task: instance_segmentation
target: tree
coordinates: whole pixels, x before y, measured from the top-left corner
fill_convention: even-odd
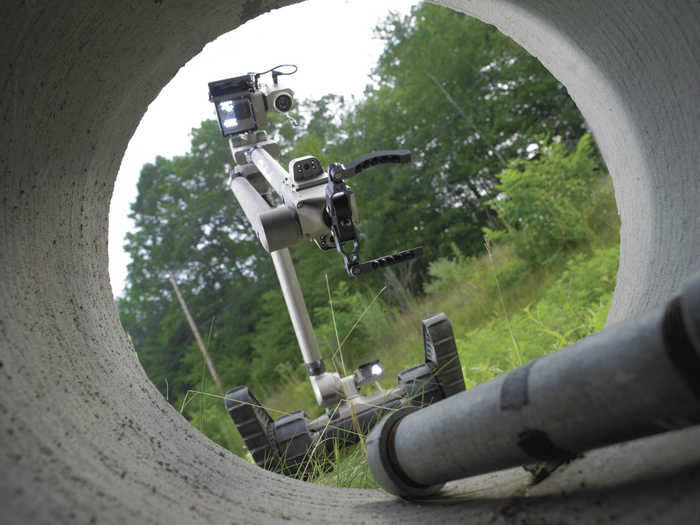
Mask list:
[[[145,367],[154,383],[165,391],[165,379],[169,381],[169,395],[179,397],[192,385],[192,363],[198,360],[196,352],[188,357],[188,348],[192,343],[192,336],[167,281],[167,273],[174,272],[202,333],[212,346],[209,350],[225,384],[244,383],[248,377],[246,364],[251,353],[250,340],[255,324],[254,304],[261,289],[269,288],[273,276],[269,258],[259,244],[226,184],[225,170],[230,169],[230,155],[215,123],[210,120],[194,131],[190,155],[169,160],[158,157],[155,163],[144,166],[139,182],[139,196],[131,208],[137,231],[128,235],[126,247],[132,258],[125,296],[119,302],[122,321],[132,337]]]
[[[562,86],[540,64],[492,27],[434,5],[422,4],[407,17],[390,16],[378,31],[386,47],[373,73],[374,81],[361,101],[350,104],[334,94],[301,103],[287,116],[270,113],[268,130],[280,140],[282,165],[301,155],[316,155],[325,167],[332,161],[348,161],[373,150],[405,148],[413,152],[413,164],[376,167],[349,181],[359,203],[361,255],[364,260],[423,244],[426,256],[415,264],[396,267],[400,278],[387,280],[419,293],[430,261],[452,254],[452,244],[468,257],[482,249],[482,227],[498,227],[500,212],[489,206],[501,190],[501,176],[509,176],[513,160],[525,158],[527,146],[545,136],[558,137],[568,149],[584,132],[583,120]],[[269,257],[260,246],[226,182],[233,160],[215,122],[207,121],[192,132],[192,146],[189,154],[144,165],[132,213],[137,230],[128,236],[126,248],[132,257],[125,296],[118,302],[120,316],[151,379],[172,402],[181,401],[189,389],[208,389],[199,353],[166,278],[173,271],[225,386],[245,384],[257,392],[274,390],[291,375],[303,374],[296,341]],[[309,312],[325,355],[334,353],[337,342],[328,311],[328,287],[333,295],[339,338],[343,338],[368,302],[384,284],[384,275],[378,272],[359,279],[348,278],[336,251],[322,252],[308,241],[291,248]],[[226,427],[206,422],[206,408],[184,412],[191,420],[231,448],[240,446],[225,440]],[[343,347],[345,355],[361,360],[371,344],[361,326]]]
[[[502,175],[502,183],[495,187],[500,193],[490,204],[505,227],[505,231],[496,232],[488,231],[492,238],[504,240],[514,247],[516,255],[531,264],[541,265],[560,259],[563,255],[595,237],[590,225],[590,214],[580,203],[589,203],[589,210],[609,209],[611,203],[605,202],[603,206],[596,205],[601,196],[596,196],[596,185],[601,177],[592,137],[587,133],[579,141],[575,152],[569,153],[563,145],[554,143],[545,146],[538,158],[527,161],[514,159]]]
[[[373,215],[363,226],[371,252],[380,252],[382,246],[397,249],[418,243],[426,245],[426,261],[450,254],[449,241],[455,241],[467,255],[481,250],[483,226],[493,226],[494,213],[486,203],[495,197],[500,174],[509,159],[526,156],[526,148],[543,134],[559,137],[572,147],[585,130],[583,119],[562,85],[535,59],[493,27],[449,10],[425,3],[415,8],[409,16],[391,15],[377,31],[386,45],[374,72],[375,85],[366,90],[366,98],[344,119],[345,149],[355,154],[376,149],[402,147],[413,151],[414,165],[394,169],[386,176],[359,178],[355,183],[359,202]]]

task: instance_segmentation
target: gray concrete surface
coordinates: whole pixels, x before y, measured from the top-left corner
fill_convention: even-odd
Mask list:
[[[167,0],[114,2],[78,0],[63,2],[5,0],[0,6],[0,116],[2,139],[0,173],[0,523],[265,523],[286,521],[328,523],[441,522],[500,523],[697,523],[700,509],[700,467],[697,428],[602,451],[574,463],[529,492],[523,489],[520,470],[473,479],[453,486],[440,501],[418,505],[395,500],[377,491],[336,490],[308,485],[259,470],[217,447],[185,422],[148,381],[123,333],[112,300],[107,271],[107,215],[113,183],[126,144],[147,106],[178,68],[216,36],[263,12],[290,2],[270,1]],[[700,178],[700,4],[694,1],[454,0],[442,2],[496,25],[536,56],[566,85],[594,131],[613,176],[622,222],[622,263],[610,321],[632,317],[672,294],[700,264]]]

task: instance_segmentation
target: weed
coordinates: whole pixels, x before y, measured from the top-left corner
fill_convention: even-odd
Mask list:
[[[355,350],[349,355],[345,352],[350,343],[359,341],[365,348],[371,344],[372,356],[381,359],[385,369],[384,388],[394,388],[396,373],[420,362],[424,356],[419,327],[422,319],[441,311],[448,312],[457,338],[457,344],[467,388],[471,388],[526,362],[546,354],[601,329],[605,322],[615,283],[619,249],[616,243],[571,255],[568,259],[542,267],[530,267],[514,256],[512,247],[495,244],[486,238],[486,253],[481,257],[464,257],[455,246],[455,260],[441,260],[431,266],[432,282],[428,288],[429,294],[415,301],[411,308],[402,311],[392,310],[380,300],[385,287],[371,297],[352,296],[342,284],[332,293],[327,284],[331,315],[327,340],[332,342],[332,358],[339,357],[339,367],[350,366],[363,355]],[[291,473],[316,483],[337,487],[372,488],[377,486],[369,472],[365,459],[364,438],[355,426],[360,439],[357,445],[343,448],[336,442],[318,441],[302,463],[305,470]],[[308,381],[300,376],[293,375],[280,390],[264,397],[264,408],[276,415],[302,409],[313,418],[321,414]],[[233,426],[224,410],[221,395],[194,389],[188,391],[182,402],[182,412],[196,395],[210,399],[210,405],[197,418],[208,435],[216,437],[220,431],[212,428],[217,420],[231,435]],[[350,326],[343,338],[339,336],[341,328]]]

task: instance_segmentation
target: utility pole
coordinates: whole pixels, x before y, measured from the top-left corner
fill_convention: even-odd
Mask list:
[[[205,346],[198,330],[192,318],[172,273],[169,273],[169,278],[179,302],[197,342],[201,351],[213,380],[223,395],[224,391],[222,385],[216,371],[213,363],[208,354]]]

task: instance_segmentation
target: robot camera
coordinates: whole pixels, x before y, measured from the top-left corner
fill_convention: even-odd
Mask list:
[[[296,71],[284,72],[277,67],[262,73],[253,73],[209,83],[209,100],[214,103],[221,131],[224,136],[237,135],[256,130],[267,123],[267,111],[271,109],[280,113],[287,113],[293,108],[293,90],[279,86],[277,79],[281,75],[289,75]],[[260,86],[258,81],[260,76],[268,72],[272,72],[274,83],[273,87]]]
[[[266,97],[267,106],[272,108],[275,111],[279,113],[287,113],[293,108],[293,93],[291,89],[286,88],[284,89],[275,89],[269,92]]]

